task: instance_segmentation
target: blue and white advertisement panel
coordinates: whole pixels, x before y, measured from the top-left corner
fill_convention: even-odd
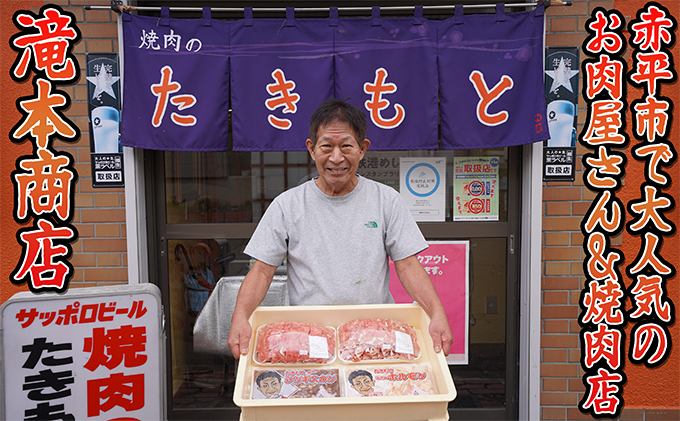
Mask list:
[[[416,221],[445,221],[446,161],[446,157],[424,158],[413,158],[409,157],[400,159],[400,191],[402,198],[410,210]]]

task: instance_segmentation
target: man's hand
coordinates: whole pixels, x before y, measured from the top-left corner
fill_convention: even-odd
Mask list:
[[[444,350],[444,354],[448,356],[450,348],[453,342],[453,338],[446,314],[429,276],[421,264],[418,260],[416,255],[411,256],[394,262],[398,277],[407,292],[425,311],[432,318],[429,327],[429,332],[432,338],[435,352]]]
[[[234,358],[238,359],[242,355],[246,355],[249,350],[248,348],[252,334],[252,328],[247,319],[241,318],[232,321],[228,337],[227,344],[231,350]]]
[[[227,343],[232,352],[233,356],[237,358],[248,353],[248,348],[252,333],[252,328],[248,320],[255,309],[262,301],[265,297],[276,270],[276,266],[269,265],[258,260],[256,260],[252,268],[247,274],[240,287],[231,321],[231,325]]]
[[[434,348],[435,353],[444,350],[444,355],[448,356],[451,347],[453,343],[452,333],[447,319],[445,313],[434,316],[431,320],[429,327],[429,332],[433,340]]]

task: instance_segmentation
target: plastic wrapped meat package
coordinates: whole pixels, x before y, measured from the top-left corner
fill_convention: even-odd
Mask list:
[[[257,369],[253,371],[252,399],[283,399],[306,398],[325,398],[340,397],[339,372],[337,368],[329,368],[323,367],[311,369],[307,368],[295,369]]]
[[[260,326],[257,331],[255,350],[253,354],[253,360],[259,364],[331,364],[335,359],[335,331],[333,327],[307,322],[279,321]]]
[[[409,364],[398,363],[388,366],[372,367],[364,366],[347,368],[343,368],[343,382],[347,397],[405,396],[424,395],[432,395],[437,393],[432,380],[432,371],[430,363],[418,364]]]
[[[421,352],[415,329],[412,325],[393,319],[370,318],[372,319],[357,319],[343,324],[338,327],[338,356],[341,361],[348,363],[352,363],[368,361],[374,362],[379,361],[416,361],[420,356]]]

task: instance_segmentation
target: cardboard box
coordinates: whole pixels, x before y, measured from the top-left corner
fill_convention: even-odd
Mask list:
[[[359,398],[347,397],[308,399],[280,399],[270,400],[250,399],[254,370],[273,367],[256,364],[253,360],[252,353],[255,347],[255,334],[251,339],[248,355],[240,357],[234,395],[234,402],[241,407],[241,421],[266,420],[288,420],[292,421],[313,420],[339,421],[360,419],[369,420],[409,421],[422,420],[439,421],[448,420],[448,403],[456,398],[456,390],[444,354],[434,352],[432,340],[428,332],[430,318],[418,304],[395,304],[389,305],[333,306],[259,307],[250,318],[254,333],[260,325],[282,320],[318,323],[335,327],[343,323],[359,318],[390,318],[409,323],[415,327],[421,350],[421,357],[414,363],[430,363],[432,367],[432,375],[437,394],[429,395],[392,397],[388,396],[363,397]],[[331,366],[341,369],[353,366],[336,358]],[[276,366],[281,369],[297,367],[292,364]],[[399,363],[375,363],[376,366],[400,364]]]

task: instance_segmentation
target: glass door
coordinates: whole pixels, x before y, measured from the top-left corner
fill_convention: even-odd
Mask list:
[[[230,355],[220,355],[195,338],[193,330],[197,316],[219,279],[227,279],[235,285],[249,270],[251,262],[243,250],[267,206],[276,195],[315,176],[315,167],[306,152],[233,152],[205,153],[147,151],[147,191],[154,192],[149,198],[149,226],[151,275],[162,289],[167,329],[167,398],[169,419],[239,419],[240,410],[232,401],[235,376],[235,360]],[[520,147],[458,151],[369,151],[360,166],[359,173],[398,189],[398,172],[375,171],[375,167],[390,167],[402,157],[445,157],[447,162],[446,222],[418,223],[427,241],[469,240],[469,363],[449,366],[457,391],[457,398],[449,404],[451,419],[516,419],[518,415],[518,297],[519,261]],[[498,159],[498,221],[454,221],[454,159],[461,157],[489,157]],[[214,323],[228,323],[230,314],[224,314]],[[220,306],[228,313],[232,302]],[[238,286],[233,286],[232,301]]]

